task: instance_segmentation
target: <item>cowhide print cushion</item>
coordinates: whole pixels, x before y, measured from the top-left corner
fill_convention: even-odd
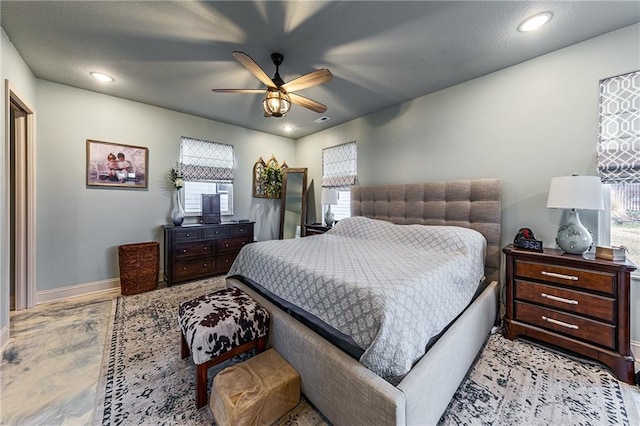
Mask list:
[[[236,288],[227,288],[194,299],[180,304],[178,312],[178,322],[186,341],[190,347],[193,359],[195,364],[201,364],[221,355],[234,348],[267,335],[269,322],[269,315],[266,310],[245,293]]]

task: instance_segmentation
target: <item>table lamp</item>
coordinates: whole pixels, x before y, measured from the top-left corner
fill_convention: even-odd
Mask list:
[[[324,216],[325,225],[331,227],[334,222],[334,215],[331,211],[331,205],[337,205],[338,201],[338,196],[336,188],[323,188],[321,195],[321,205],[328,205],[328,208]]]
[[[580,223],[578,210],[604,210],[600,177],[594,176],[574,176],[553,177],[550,187],[547,204],[547,208],[568,209],[568,219],[558,230],[556,242],[564,252],[572,254],[582,254],[591,248],[593,242],[593,238],[590,231]]]

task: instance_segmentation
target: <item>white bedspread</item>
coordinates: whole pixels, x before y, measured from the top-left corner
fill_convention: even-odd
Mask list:
[[[296,239],[259,242],[244,247],[229,271],[229,275],[241,275],[258,283],[276,295],[302,308],[348,336],[365,350],[360,360],[362,364],[392,384],[397,384],[423,354],[430,338],[436,335],[460,313],[470,302],[483,275],[486,241],[481,234],[471,229],[449,226],[397,225],[387,222],[360,217],[342,219],[333,229],[322,235]]]

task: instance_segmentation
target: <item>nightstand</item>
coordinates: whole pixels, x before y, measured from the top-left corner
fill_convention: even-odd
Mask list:
[[[542,253],[518,249],[509,244],[503,250],[506,256],[506,311],[503,334],[510,339],[521,336],[598,361],[610,368],[619,380],[634,384],[634,359],[630,346],[630,273],[637,268],[630,262],[616,262],[563,253],[561,250],[545,248]]]
[[[315,223],[317,224],[305,224],[305,236],[310,236],[322,234],[331,229],[333,228],[328,226],[324,226],[321,224]]]

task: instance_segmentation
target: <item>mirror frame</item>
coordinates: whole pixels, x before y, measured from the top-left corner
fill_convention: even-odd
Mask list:
[[[305,235],[306,212],[307,206],[307,168],[285,168],[283,175],[283,182],[281,192],[280,224],[279,239],[283,239],[284,233],[284,228],[285,210],[287,198],[288,175],[295,173],[302,173],[302,179],[301,211],[300,224],[300,237],[304,237]]]

